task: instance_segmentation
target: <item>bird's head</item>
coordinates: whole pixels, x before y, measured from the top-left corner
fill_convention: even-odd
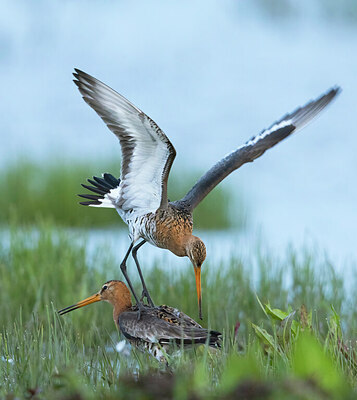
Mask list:
[[[122,281],[116,280],[110,280],[104,284],[100,290],[95,294],[73,305],[58,311],[59,314],[62,315],[74,310],[88,305],[95,302],[102,301],[106,301],[112,304],[115,310],[116,309],[118,314],[126,310],[132,306],[130,293],[126,285]]]
[[[199,314],[199,318],[202,319],[202,308],[201,301],[202,303],[201,297],[202,299],[201,290],[201,267],[206,257],[206,248],[202,240],[198,237],[191,235],[187,241],[186,246],[186,254],[189,258],[193,264],[196,282],[197,295],[198,299]]]

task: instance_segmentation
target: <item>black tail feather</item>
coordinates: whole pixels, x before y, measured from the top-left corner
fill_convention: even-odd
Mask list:
[[[97,187],[105,187],[110,190],[113,188],[111,184],[108,183],[102,178],[97,177],[93,176],[93,178],[100,186],[97,185]]]
[[[102,190],[107,190],[107,188],[103,188],[103,186],[99,184],[97,184],[99,183],[90,179],[87,179],[88,182],[95,187],[100,188],[104,189]]]
[[[104,195],[108,192],[104,190],[97,187],[85,185],[86,184],[81,184],[81,186],[95,193],[97,193],[101,195]]]
[[[201,344],[207,344],[212,347],[216,347],[220,348],[221,346],[222,334],[219,332],[215,331],[211,330],[213,331],[207,331],[207,335],[202,335],[202,337],[190,338],[181,339],[179,338],[173,340],[167,339],[161,339],[160,342],[162,344],[169,344],[171,340],[172,341],[178,345],[182,344],[186,346],[188,345]]]
[[[80,205],[88,206],[93,205],[98,205],[102,204],[98,201],[90,201],[86,202],[79,202]]]
[[[118,187],[120,183],[120,179],[117,179],[112,175],[108,173],[104,173],[103,176],[106,182],[110,183],[113,187]]]
[[[91,194],[78,194],[78,196],[92,201],[79,202],[79,204],[87,206],[94,205],[100,205],[101,203],[100,199],[104,199],[104,196],[112,190],[118,187],[120,183],[120,179],[117,179],[112,175],[108,173],[104,173],[102,178],[97,177],[93,175],[93,179],[86,179],[92,186],[87,185],[82,183],[81,186],[90,191],[96,194],[95,195]]]
[[[209,346],[211,346],[221,348],[222,334],[223,333],[219,333],[221,332],[211,330],[209,333],[210,334],[209,341]]]
[[[102,198],[103,198],[103,197],[99,195],[83,194],[85,195],[81,194],[78,194],[78,196],[86,199],[93,200],[98,200]]]

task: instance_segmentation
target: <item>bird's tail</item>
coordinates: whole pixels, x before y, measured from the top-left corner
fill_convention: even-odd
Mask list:
[[[115,208],[115,201],[119,193],[119,189],[120,179],[117,179],[112,175],[108,173],[104,173],[101,178],[93,176],[93,180],[91,179],[87,179],[92,186],[81,184],[82,187],[89,190],[96,194],[79,194],[78,196],[90,200],[88,201],[80,202],[81,205],[96,207],[109,208]]]
[[[188,334],[185,338],[178,338],[173,341],[178,344],[182,344],[186,346],[201,344],[207,344],[212,347],[216,347],[220,348],[221,346],[222,334],[218,331],[202,329],[203,328],[197,329],[187,328],[183,330]],[[170,339],[165,342],[165,340],[161,340],[160,343],[165,344],[169,343]],[[190,335],[192,337],[186,337]]]
[[[209,346],[216,347],[220,348],[221,347],[222,335],[220,332],[211,330],[210,332],[209,330],[209,340],[208,342]]]

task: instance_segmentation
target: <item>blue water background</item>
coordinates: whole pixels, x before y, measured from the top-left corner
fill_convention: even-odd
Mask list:
[[[254,163],[245,166],[225,180],[224,185],[244,197],[248,209],[249,241],[258,240],[273,251],[281,252],[292,242],[297,248],[307,242],[326,250],[338,264],[356,257],[357,205],[357,136],[355,120],[357,109],[357,25],[321,15],[311,1],[300,1],[295,12],[284,17],[265,12],[253,1],[85,1],[24,1],[0,0],[0,27],[0,141],[0,167],[4,168],[25,157],[40,162],[67,159],[113,160],[119,153],[119,145],[97,116],[81,99],[71,79],[72,68],[78,67],[101,79],[127,97],[154,119],[172,140],[178,154],[173,168],[178,172],[183,169],[205,170],[220,158],[279,117],[336,84],[343,87],[342,95],[324,114],[305,129],[270,151]],[[237,239],[233,234],[224,239],[234,246]],[[235,207],[232,203],[231,212],[234,219]]]

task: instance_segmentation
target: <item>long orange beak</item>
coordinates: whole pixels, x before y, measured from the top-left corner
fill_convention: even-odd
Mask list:
[[[201,286],[201,268],[199,267],[194,266],[195,277],[196,281],[196,285],[198,301],[199,315],[199,317],[202,321],[202,309]]]
[[[63,315],[74,310],[85,306],[95,302],[101,301],[101,297],[99,293],[97,293],[75,304],[60,310],[57,312],[61,315]]]

